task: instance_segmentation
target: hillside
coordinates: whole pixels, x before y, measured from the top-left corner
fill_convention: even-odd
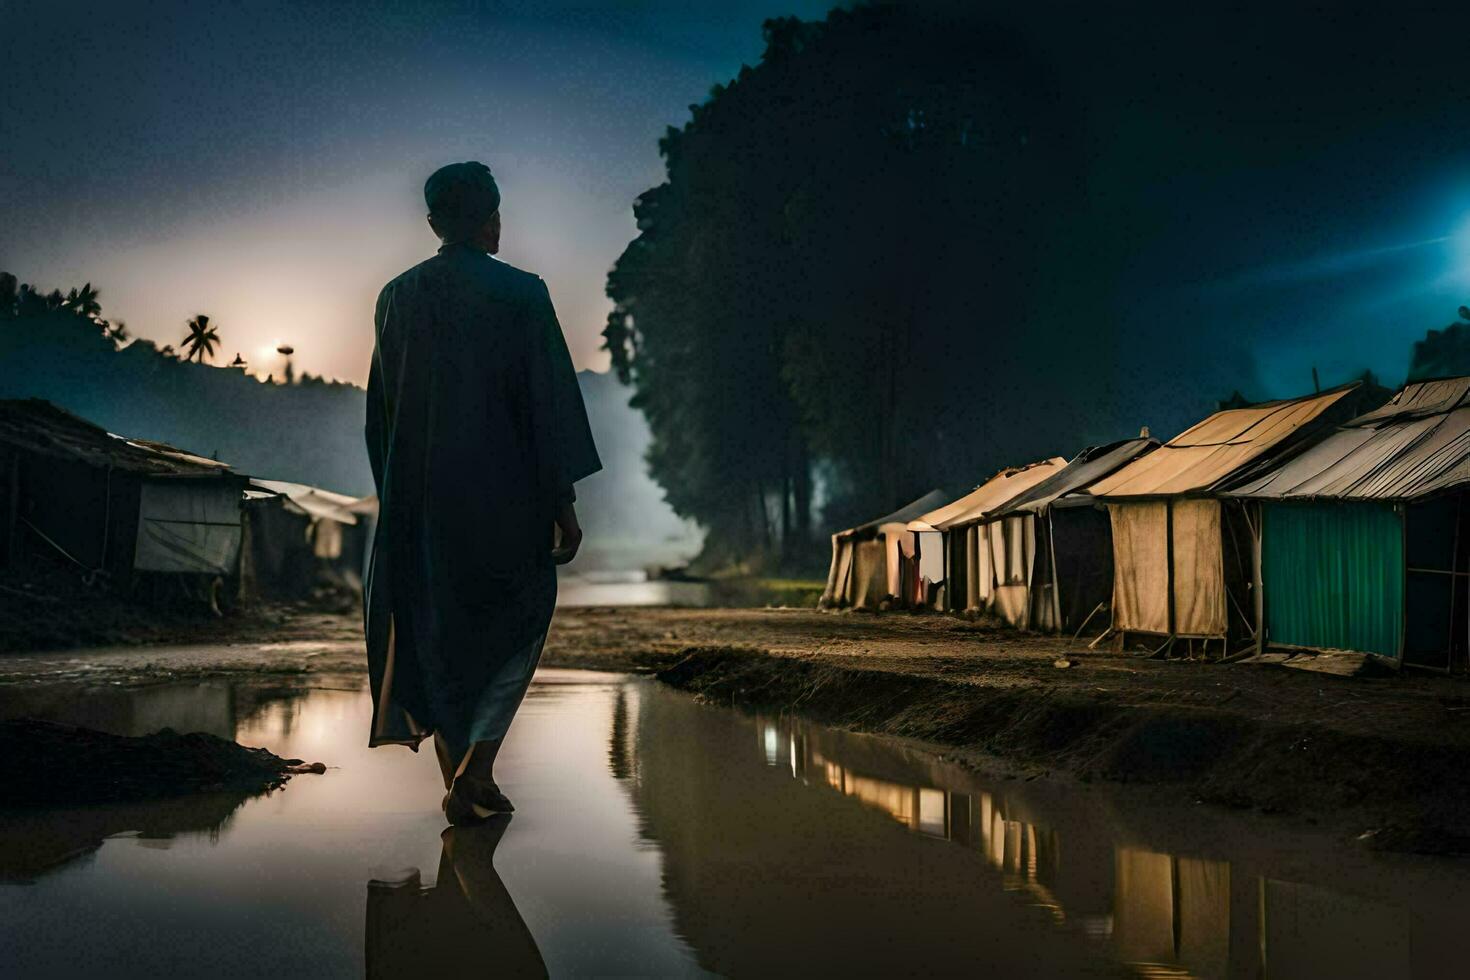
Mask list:
[[[225,461],[251,475],[311,484],[359,496],[374,492],[362,437],[365,391],[354,385],[310,379],[289,385],[264,383],[238,369],[183,362],[160,353],[151,344],[136,342],[119,350],[86,321],[61,311],[47,316],[12,320],[0,325],[0,398],[40,397],[119,433],[165,442]],[[643,458],[650,436],[642,416],[627,406],[628,394],[611,376],[584,372],[578,374],[605,469],[579,486],[579,509],[590,533],[584,566],[595,568],[635,568],[687,558],[699,547],[698,531],[672,514],[646,473]]]

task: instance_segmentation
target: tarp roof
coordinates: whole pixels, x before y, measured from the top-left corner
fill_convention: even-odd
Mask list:
[[[838,537],[849,537],[877,530],[885,524],[905,524],[941,504],[948,498],[944,492],[936,488],[889,514],[850,529],[838,533]]]
[[[362,499],[306,485],[284,481],[253,479],[251,484],[285,497],[300,511],[313,518],[327,518],[344,524],[353,525],[357,524],[357,514],[363,512],[361,506],[366,498]]]
[[[1262,458],[1313,423],[1358,388],[1361,383],[1354,383],[1317,394],[1217,412],[1153,451],[1093,484],[1088,491],[1094,496],[1107,498],[1164,496],[1216,489],[1229,478],[1240,476],[1242,468]]]
[[[1159,441],[1146,436],[1085,449],[1060,471],[1053,474],[997,509],[990,512],[989,517],[996,518],[1013,513],[1040,513],[1059,497],[1085,488],[1159,446]]]
[[[1470,482],[1470,377],[1410,384],[1383,407],[1346,422],[1322,442],[1284,464],[1231,491],[1231,496],[1267,499],[1411,500]]]
[[[99,426],[41,399],[0,400],[0,442],[22,450],[52,457],[68,459],[91,466],[160,477],[212,477],[235,476],[226,464],[189,453],[161,443],[129,439],[109,433]]]
[[[1067,461],[1059,456],[1017,468],[1006,468],[968,494],[946,505],[930,511],[909,522],[908,529],[914,531],[943,531],[957,525],[980,520],[989,512],[1007,503],[1021,493],[1033,487],[1067,465]]]

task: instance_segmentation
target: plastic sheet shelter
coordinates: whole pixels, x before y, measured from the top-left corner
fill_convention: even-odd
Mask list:
[[[960,608],[965,591],[961,569],[969,560],[970,543],[963,532],[953,534],[953,529],[975,526],[988,513],[1004,505],[1067,466],[1067,461],[1059,456],[1018,467],[1004,469],[971,492],[941,507],[936,508],[909,522],[908,529],[914,536],[916,554],[909,567],[916,568],[915,585],[905,598],[917,604],[932,604],[939,608]]]
[[[377,497],[359,498],[304,484],[285,481],[253,479],[252,486],[260,489],[259,499],[247,501],[249,588],[256,595],[281,599],[304,597],[320,584],[340,585],[358,592],[371,538],[370,527],[377,514]]]
[[[909,535],[906,526],[910,520],[931,510],[947,499],[942,491],[935,489],[887,515],[832,535],[832,558],[827,581],[821,600],[823,608],[843,607],[874,608],[887,597],[899,595],[901,588],[900,567],[903,539]]]
[[[241,544],[241,504],[249,478],[231,471],[227,465],[160,443],[121,437],[43,400],[0,400],[0,562],[19,562],[33,552],[61,559],[94,575],[102,573],[124,582],[138,572],[232,575],[236,572]]]
[[[1470,481],[1470,377],[1409,384],[1384,406],[1349,421],[1311,449],[1231,491],[1231,496],[1260,505],[1262,520],[1261,590],[1265,627],[1262,645],[1351,650],[1437,670],[1466,669],[1469,638],[1470,526],[1465,490]]]
[[[1312,395],[1217,412],[1153,451],[1095,483],[1088,492],[1107,504],[1112,531],[1114,575],[1111,627],[1117,632],[1225,640],[1232,636],[1257,634],[1250,586],[1258,533],[1238,507],[1227,513],[1218,496],[1223,489],[1259,474],[1271,465],[1300,450],[1362,409],[1363,385],[1355,383]]]
[[[978,608],[981,590],[977,579],[983,566],[990,570],[990,608],[1017,628],[1073,632],[1083,627],[1089,617],[1105,626],[1106,617],[1093,615],[1111,599],[1112,581],[1111,531],[1106,511],[1097,507],[1090,497],[1069,497],[1158,447],[1158,440],[1143,437],[1085,449],[1060,470],[987,515],[982,526],[975,528],[974,542],[985,540],[989,549],[988,563],[973,562],[967,546],[965,608]]]

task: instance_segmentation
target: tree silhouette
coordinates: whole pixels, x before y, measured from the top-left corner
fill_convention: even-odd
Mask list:
[[[17,277],[8,272],[0,271],[0,319],[10,319],[18,315],[19,289]]]
[[[705,526],[707,546],[734,554],[802,549],[809,541],[815,472],[822,472],[825,521],[834,528],[888,510],[932,486],[968,487],[1003,465],[1074,448],[1076,415],[1095,411],[1102,394],[1097,372],[1064,382],[1044,376],[1036,392],[1050,407],[1024,425],[1000,425],[1039,364],[1085,358],[1086,342],[1062,344],[1042,325],[1066,321],[1074,294],[1054,287],[1075,265],[1061,248],[1068,216],[1083,208],[1080,154],[1067,143],[1076,123],[1052,87],[1047,69],[1018,35],[954,8],[914,4],[838,8],[823,21],[768,20],[764,57],[692,109],[690,121],[659,141],[668,179],[636,199],[637,235],[608,274],[607,292],[614,305],[603,335],[614,367],[653,430],[648,465],[676,511]]]
[[[180,343],[185,352],[184,360],[197,360],[202,363],[206,357],[212,358],[220,339],[216,327],[210,324],[210,318],[204,314],[198,314],[188,322],[189,333]]]
[[[93,288],[89,281],[84,286],[79,289],[74,286],[68,293],[63,304],[68,309],[80,316],[90,319],[100,318],[101,310],[99,299],[100,291]]]

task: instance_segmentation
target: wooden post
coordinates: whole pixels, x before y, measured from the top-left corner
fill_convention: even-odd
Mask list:
[[[1173,544],[1172,499],[1166,499],[1166,540],[1167,624],[1168,636],[1173,637],[1175,630],[1175,610],[1174,593]]]
[[[1454,663],[1453,634],[1455,630],[1455,613],[1459,592],[1459,580],[1458,557],[1463,507],[1463,491],[1455,495],[1456,509],[1452,548],[1450,587],[1449,620],[1447,628],[1446,673],[1454,671]]]
[[[1407,564],[1407,509],[1405,504],[1395,504],[1394,507],[1400,516],[1401,552],[1405,569],[1403,584],[1401,591],[1401,619],[1396,668],[1402,670],[1404,662],[1406,639],[1408,579]]]
[[[1065,633],[1065,625],[1062,620],[1061,613],[1059,585],[1059,576],[1056,559],[1055,538],[1055,528],[1052,516],[1052,508],[1048,505],[1046,509],[1048,546],[1051,562],[1052,584],[1053,626],[1060,633]],[[1033,517],[1038,527],[1040,522],[1037,518]]]
[[[1252,532],[1253,585],[1254,591],[1253,604],[1255,617],[1256,649],[1257,656],[1264,653],[1266,642],[1265,601],[1263,572],[1264,505],[1246,503],[1245,508],[1254,506],[1256,510],[1254,523],[1247,519]]]

